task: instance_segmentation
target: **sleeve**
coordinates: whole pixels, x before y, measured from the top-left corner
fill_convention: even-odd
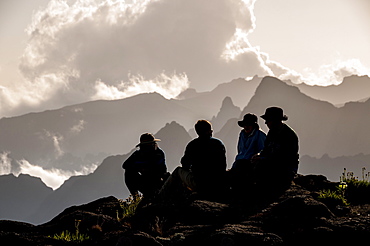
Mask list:
[[[130,157],[126,159],[122,165],[122,168],[125,169],[132,169],[134,168],[137,154],[137,151],[135,151]]]
[[[226,155],[226,150],[225,146],[221,140],[217,139],[216,138],[217,144],[215,149],[215,153],[216,155],[214,159],[215,163],[217,163],[217,170],[221,171],[225,171],[227,166]]]
[[[158,149],[160,150],[160,154],[159,165],[161,174],[163,174],[167,172],[167,168],[166,164],[165,155],[164,151],[162,149]]]
[[[192,147],[192,142],[191,142],[186,146],[185,151],[183,157],[182,157],[180,162],[181,162],[183,168],[189,170],[190,170],[191,166],[191,161],[192,157],[191,156],[192,150],[190,149],[192,149],[191,145]]]
[[[237,145],[237,155],[238,155],[242,152],[243,148],[242,139],[242,131],[240,131]]]
[[[257,141],[257,153],[261,152],[264,147],[266,138],[266,134],[264,132],[260,131],[258,133],[259,135]]]

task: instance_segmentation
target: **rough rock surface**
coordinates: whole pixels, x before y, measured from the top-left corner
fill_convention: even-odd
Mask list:
[[[199,198],[188,200],[176,205],[172,204],[149,202],[139,207],[134,217],[118,219],[116,215],[122,212],[119,200],[114,197],[105,197],[84,205],[67,208],[63,212],[47,223],[37,226],[26,223],[4,220],[0,222],[0,239],[1,245],[109,245],[117,246],[128,245],[168,246],[187,245],[263,245],[267,246],[274,245],[357,245],[366,241],[370,236],[370,204],[362,204],[346,207],[330,207],[317,200],[318,191],[335,187],[338,183],[328,181],[324,176],[316,175],[300,175],[283,195],[268,204],[258,204],[251,200],[243,203],[210,201]],[[90,239],[79,242],[70,242],[54,239],[50,236],[65,231],[76,231],[76,222],[79,232],[89,235]]]

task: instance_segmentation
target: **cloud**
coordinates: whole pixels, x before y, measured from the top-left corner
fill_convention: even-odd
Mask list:
[[[97,99],[120,98],[144,91],[157,91],[168,98],[175,97],[190,85],[199,89],[210,89],[220,83],[239,77],[251,76],[266,72],[259,65],[255,54],[247,51],[249,44],[244,44],[238,38],[242,33],[247,34],[254,29],[253,7],[254,1],[228,0],[216,0],[212,2],[192,0],[183,0],[133,1],[129,4],[124,1],[71,1],[51,0],[46,8],[35,13],[32,24],[28,27],[29,41],[20,62],[19,68],[25,80],[11,88],[9,87],[1,90],[3,101],[1,109],[3,114],[10,108],[15,112],[21,112],[18,108],[37,109],[55,108],[70,104]],[[231,60],[223,55],[228,52],[237,52]],[[243,45],[242,51],[234,50],[237,46],[236,42]],[[226,47],[232,41],[233,45]]]
[[[95,164],[91,164],[82,168],[81,170],[72,172],[53,168],[54,169],[47,170],[37,165],[33,165],[26,160],[20,160],[18,162],[20,166],[20,171],[16,174],[19,175],[20,173],[24,174],[28,174],[31,176],[40,178],[46,186],[50,187],[54,190],[58,188],[68,179],[72,176],[86,175],[94,172],[98,165]]]
[[[12,164],[11,166],[12,160],[9,156],[9,152],[3,152],[1,153],[0,154],[0,175],[7,175],[11,173],[12,169]]]
[[[130,76],[127,82],[122,81],[117,85],[108,85],[100,80],[96,81],[95,85],[96,93],[93,97],[93,99],[107,99],[107,100],[124,98],[135,95],[141,93],[157,92],[163,95],[165,98],[170,99],[175,97],[183,91],[188,88],[188,80],[186,74],[181,74],[179,75],[175,74],[171,77],[170,77],[164,73],[162,73],[153,80],[147,80],[141,76]]]
[[[130,1],[118,0],[99,0],[75,1],[51,0],[46,8],[35,13],[32,22],[27,29],[29,39],[20,63],[19,68],[24,80],[10,85],[0,87],[0,115],[19,114],[33,110],[44,110],[97,99],[117,99],[143,92],[157,91],[167,98],[173,98],[190,86],[199,90],[210,90],[219,84],[239,77],[262,76],[269,75],[281,78],[292,78],[298,83],[307,80],[313,82],[311,75],[302,75],[276,62],[269,60],[268,55],[249,43],[248,36],[257,28],[254,13],[255,0],[215,0],[211,1],[187,0],[134,0]],[[346,73],[335,74],[337,80]],[[334,79],[325,75],[323,79]]]
[[[76,133],[80,133],[83,130],[86,123],[86,121],[82,120],[81,119],[78,123],[78,124],[75,125],[70,128],[70,132],[73,133],[78,134]]]
[[[64,138],[62,135],[50,132],[51,131],[44,130],[45,132],[45,136],[46,136],[48,141],[51,140],[53,144],[54,148],[55,158],[57,159],[63,156],[64,152],[61,146]],[[72,128],[73,130],[73,127]]]
[[[344,77],[349,76],[355,74],[359,76],[363,76],[366,75],[370,76],[370,69],[366,67],[362,64],[360,60],[356,59],[340,60],[339,59],[330,64],[325,64],[320,67],[318,72],[315,72],[310,69],[306,69],[304,72],[304,80],[307,84],[326,85],[329,80],[333,84],[337,85],[342,82]]]

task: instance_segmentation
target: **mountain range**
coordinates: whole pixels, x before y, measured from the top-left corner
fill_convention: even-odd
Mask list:
[[[11,171],[19,170],[19,161],[24,160],[47,169],[57,168],[65,170],[77,170],[93,163],[100,166],[90,175],[70,177],[61,187],[54,191],[44,185],[40,179],[23,175],[16,177],[8,173],[0,177],[0,192],[6,199],[0,202],[0,219],[13,219],[38,223],[47,221],[68,206],[85,203],[104,196],[113,195],[124,199],[129,195],[123,181],[122,163],[134,149],[142,132],[151,132],[162,140],[159,144],[166,154],[168,170],[172,171],[178,164],[186,145],[195,135],[193,126],[197,119],[210,119],[214,127],[214,136],[219,138],[226,144],[229,168],[236,154],[236,145],[240,128],[237,123],[245,113],[251,112],[261,116],[268,106],[280,106],[289,117],[287,122],[299,135],[301,160],[299,172],[305,173],[321,173],[336,180],[343,170],[343,166],[356,169],[370,162],[369,133],[366,128],[370,123],[370,100],[360,100],[367,97],[359,92],[360,98],[355,102],[343,101],[344,105],[339,107],[330,102],[313,98],[299,86],[271,77],[255,77],[251,80],[237,79],[218,86],[212,91],[199,93],[190,89],[181,94],[178,99],[169,100],[156,93],[143,94],[124,99],[111,101],[94,101],[53,110],[0,119],[0,153],[8,153],[11,160]],[[370,78],[366,77],[351,76],[345,79],[347,85],[352,81],[362,81],[351,88],[351,93],[357,90],[362,92],[370,82]],[[342,96],[333,88],[331,97],[339,101]],[[269,131],[260,118],[259,124],[264,131]],[[23,197],[27,196],[29,207],[21,202]],[[353,161],[360,156],[361,162]],[[21,212],[17,215],[16,210],[26,212]],[[37,194],[32,197],[28,194]]]
[[[369,99],[370,84],[368,76],[360,76],[352,75],[343,79],[342,83],[338,85],[324,86],[312,85],[308,85],[304,83],[298,84],[292,84],[299,88],[301,92],[315,99],[327,101],[339,107],[343,106],[345,103],[349,102],[364,101]]]

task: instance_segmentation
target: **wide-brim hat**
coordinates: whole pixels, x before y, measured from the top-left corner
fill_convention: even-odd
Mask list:
[[[279,107],[270,107],[266,109],[265,113],[266,114],[259,116],[265,120],[281,120],[285,121],[288,120],[288,116],[283,114],[283,109]]]
[[[140,143],[135,146],[138,147],[142,145],[148,144],[161,141],[160,139],[156,139],[152,134],[148,133],[145,133],[140,136]]]
[[[238,120],[238,125],[241,127],[243,127],[247,125],[253,125],[257,123],[258,119],[258,118],[255,114],[249,113],[248,113],[244,115],[243,120],[239,121]]]

